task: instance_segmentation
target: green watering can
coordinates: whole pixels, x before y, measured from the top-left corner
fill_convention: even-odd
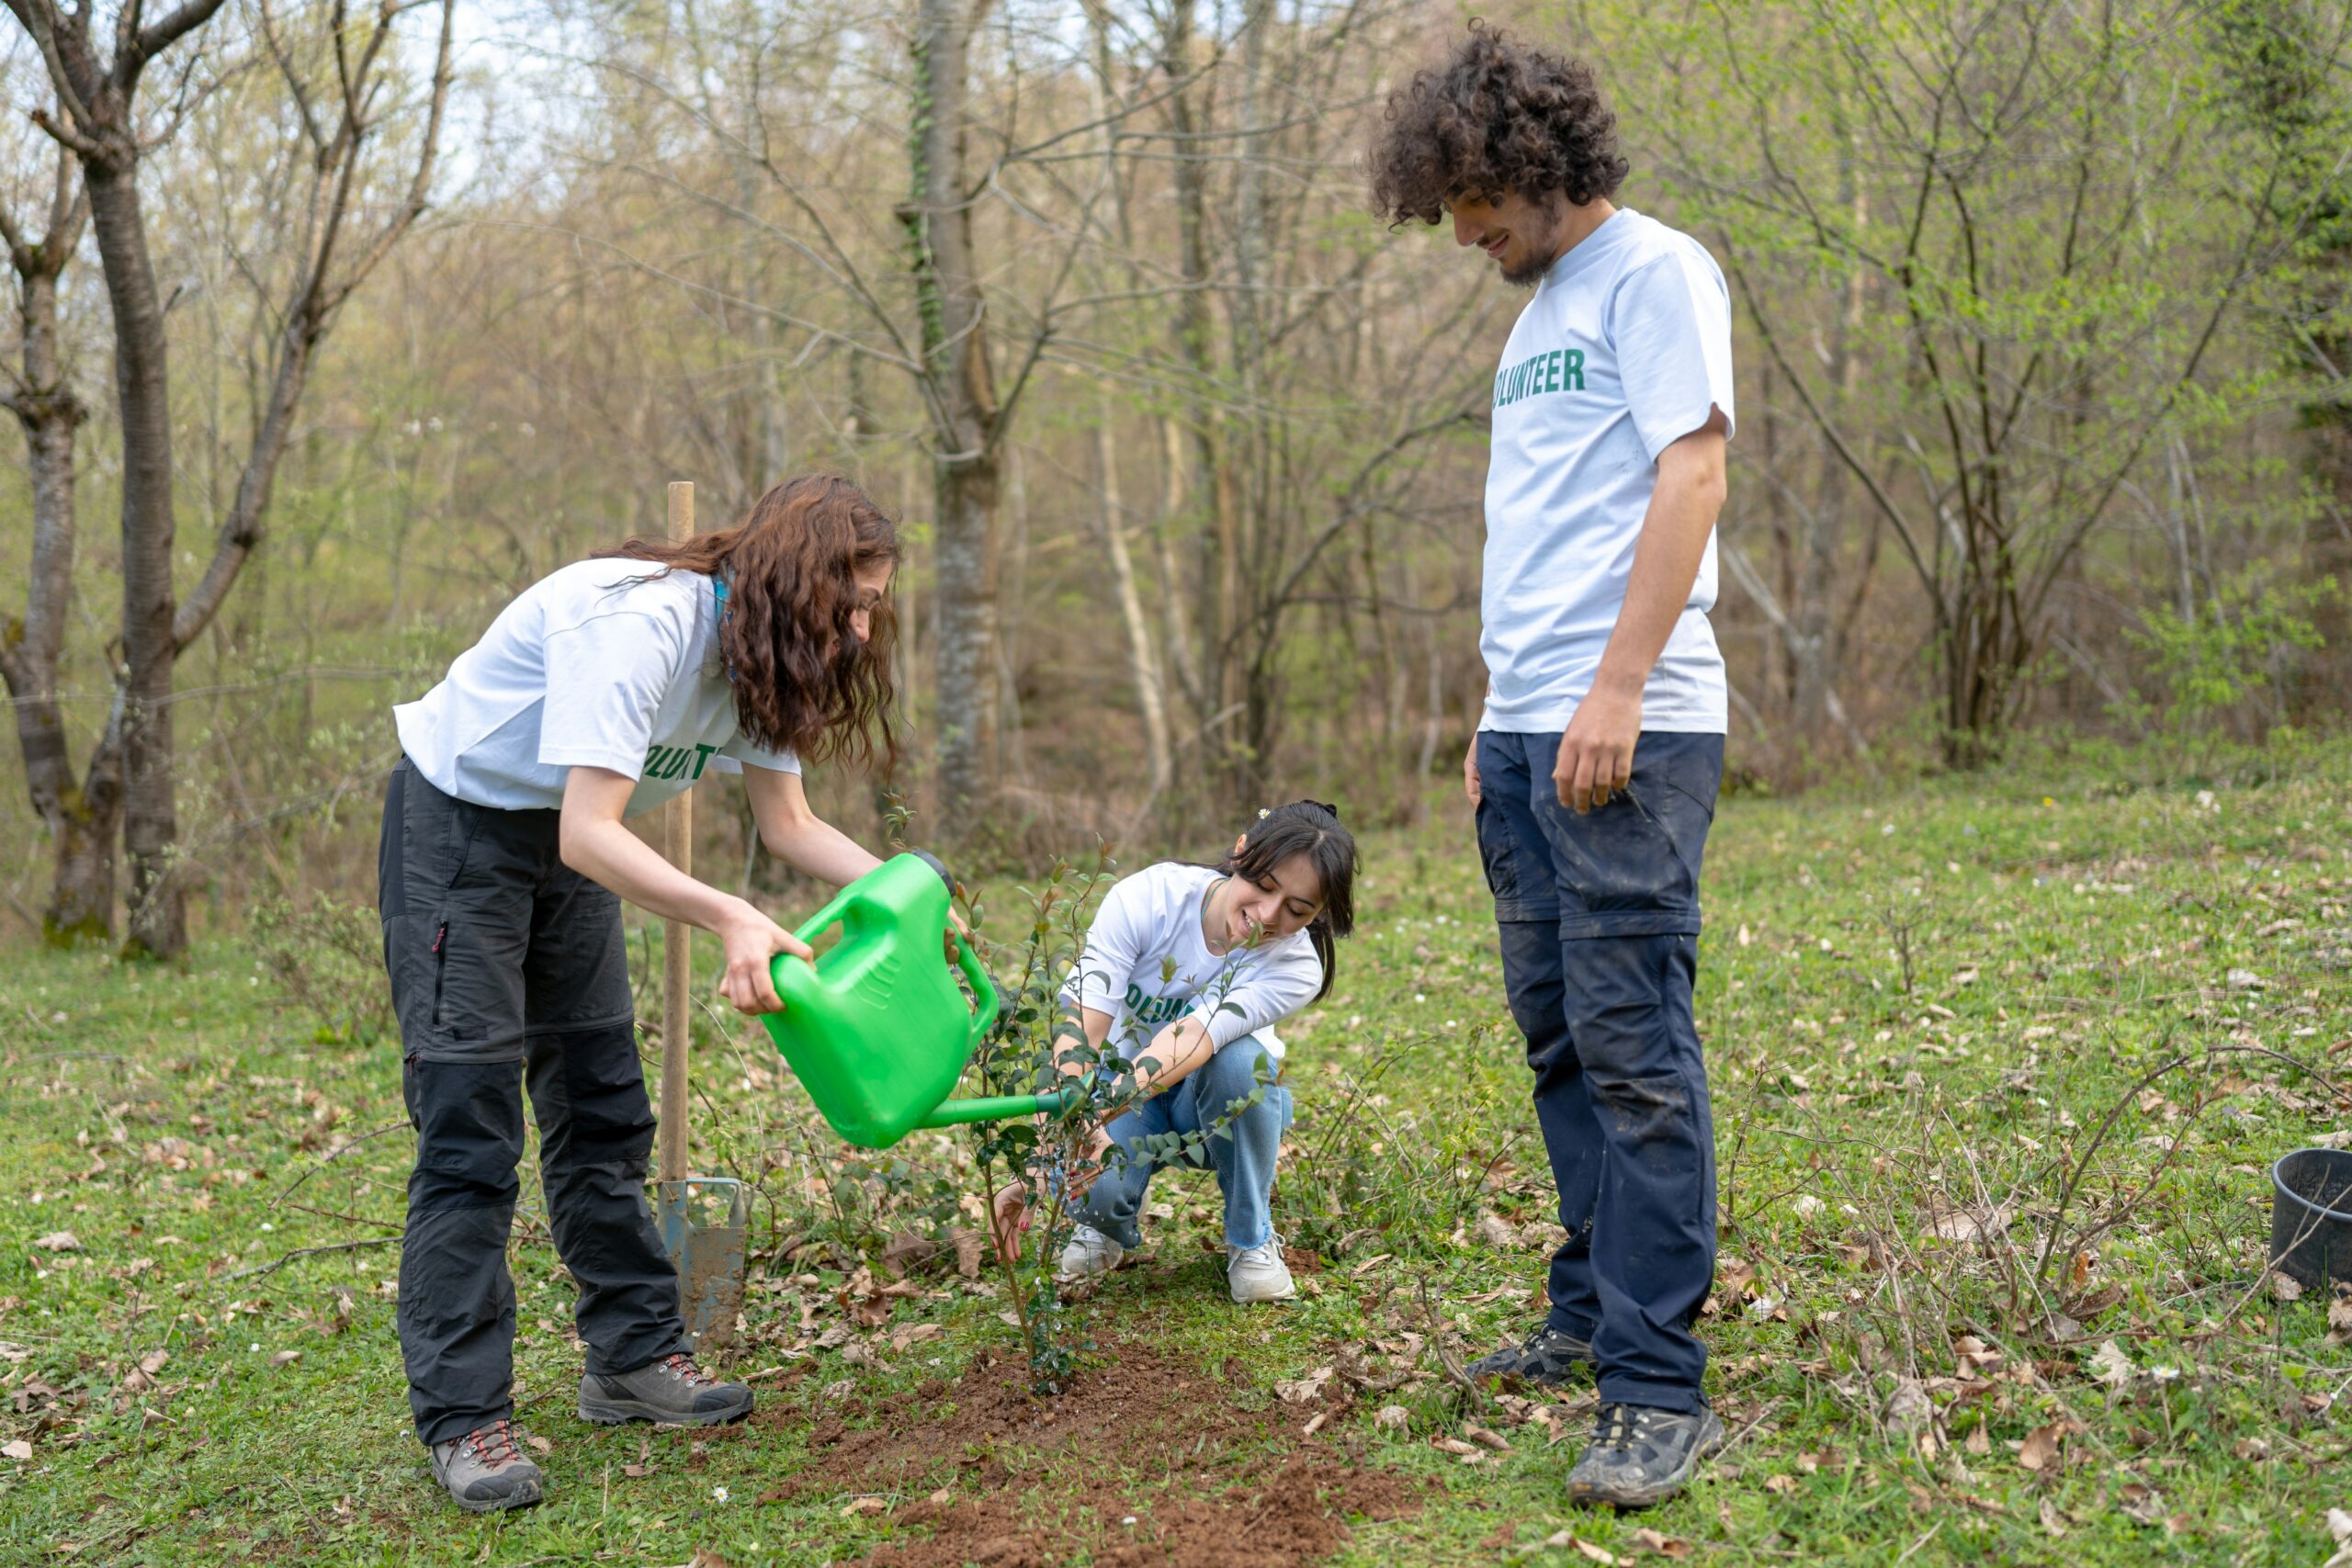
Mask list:
[[[785,1010],[762,1016],[777,1046],[827,1122],[848,1142],[872,1150],[892,1146],[912,1130],[1057,1111],[1076,1091],[957,1100],[949,1098],[999,1010],[998,991],[966,940],[957,941],[957,964],[978,1006],[968,1004],[942,958],[950,906],[950,879],[938,861],[918,852],[898,855],[847,886],[795,933],[808,944],[839,920],[842,939],[814,964],[785,954],[772,961],[773,980]]]

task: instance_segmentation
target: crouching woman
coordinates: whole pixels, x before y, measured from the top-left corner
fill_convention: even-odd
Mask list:
[[[1215,1171],[1223,1199],[1228,1291],[1237,1304],[1283,1300],[1296,1293],[1270,1212],[1278,1150],[1292,1112],[1291,1090],[1279,1080],[1285,1048],[1273,1026],[1329,992],[1336,939],[1351,931],[1356,846],[1331,807],[1305,799],[1261,813],[1218,866],[1159,862],[1117,883],[1105,897],[1061,996],[1091,1051],[1066,1053],[1062,1068],[1074,1075],[1102,1055],[1132,1062],[1137,1098],[1094,1133],[1090,1162],[1101,1168],[1079,1201],[1077,1227],[1059,1261],[1059,1277],[1070,1282],[1108,1274],[1141,1239],[1139,1222],[1149,1183],[1177,1134],[1189,1145],[1181,1162]],[[1024,1225],[1031,1192],[1018,1181],[996,1197],[999,1243],[1003,1246]]]

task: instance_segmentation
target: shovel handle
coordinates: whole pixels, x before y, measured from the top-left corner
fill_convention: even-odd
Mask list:
[[[985,1121],[1014,1118],[1027,1115],[1057,1113],[1079,1097],[1076,1089],[1036,1094],[952,1100],[941,1103],[916,1124],[921,1128],[933,1129]]]

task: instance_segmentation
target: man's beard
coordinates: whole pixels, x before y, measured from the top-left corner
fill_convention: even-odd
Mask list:
[[[1532,289],[1539,285],[1556,258],[1560,223],[1556,214],[1547,213],[1545,226],[1540,236],[1529,236],[1528,261],[1519,270],[1506,267],[1501,270],[1502,281],[1515,288]]]

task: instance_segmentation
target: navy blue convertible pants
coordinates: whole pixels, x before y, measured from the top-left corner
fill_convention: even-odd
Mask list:
[[[1497,912],[1507,997],[1535,1077],[1533,1097],[1568,1237],[1553,1257],[1547,1282],[1552,1326],[1594,1345],[1601,1400],[1698,1412],[1706,1352],[1690,1328],[1712,1286],[1715,1247],[1715,1164],[1707,1077],[1693,1018],[1701,863],[1724,766],[1723,736],[1645,731],[1637,741],[1630,784],[1600,809],[1579,816],[1559,804],[1552,774],[1561,736],[1487,731],[1478,735],[1478,839]]]

